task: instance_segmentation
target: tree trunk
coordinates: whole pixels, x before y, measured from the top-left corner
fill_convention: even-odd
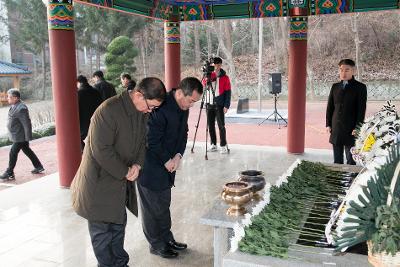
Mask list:
[[[216,22],[218,26],[213,28],[217,30],[216,34],[219,42],[219,46],[226,57],[226,61],[225,61],[228,66],[228,70],[232,88],[235,88],[236,82],[236,74],[232,53],[232,40],[231,36],[232,30],[232,25],[230,21],[226,20],[222,21]],[[232,91],[232,95],[238,96],[237,95],[237,91]]]
[[[275,62],[278,67],[278,69],[280,65],[278,44],[277,23],[277,19],[279,18],[274,18],[271,22],[271,27],[273,39],[273,53],[275,61]]]
[[[100,70],[100,52],[98,48],[96,50],[96,69],[99,70]]]
[[[140,41],[140,50],[142,59],[142,63],[143,73],[144,78],[147,77],[146,62],[146,58],[145,37],[142,35],[141,34]]]
[[[257,23],[259,19],[252,19],[254,20],[250,20],[251,34],[251,46],[252,50],[250,50],[254,53],[256,53],[257,49],[257,45],[259,44],[259,39],[258,41],[259,35],[259,31],[257,35],[257,29],[258,31],[259,27],[258,23]],[[259,51],[258,51],[259,53],[261,52]],[[259,47],[258,48],[259,50]]]
[[[360,43],[358,27],[358,16],[360,15],[359,13],[355,13],[352,17],[352,30],[354,34],[355,50],[356,55],[355,56],[357,71],[357,79],[361,81],[362,79],[361,74],[362,76],[362,68],[360,60]]]
[[[36,56],[37,55],[33,54],[33,64],[34,76],[37,77],[38,75],[38,69],[37,65]]]
[[[195,22],[194,25],[193,29],[194,33],[194,37],[195,51],[195,66],[199,65],[201,61],[200,41],[199,34],[198,23]]]
[[[209,26],[207,24],[206,29],[207,45],[207,54],[208,52],[207,58],[209,59],[212,55],[212,46],[211,31]]]
[[[90,46],[88,49],[89,62],[90,74],[90,76],[93,72],[93,68],[92,53],[92,49]]]
[[[281,72],[286,72],[288,64],[288,48],[287,44],[288,36],[288,21],[286,17],[282,18],[279,18],[279,25],[281,33],[280,43],[281,51],[281,68]]]
[[[261,113],[262,108],[261,103],[261,99],[262,79],[262,61],[263,41],[263,19],[261,18],[259,18],[259,31],[258,38],[259,42],[258,55],[258,112]]]
[[[44,100],[45,100],[46,94],[46,45],[44,44],[42,48],[42,70],[43,78],[42,76],[43,81],[42,90],[42,94],[41,99]]]
[[[307,60],[307,70],[308,86],[310,93],[310,99],[313,100],[315,99],[316,95],[314,83],[314,77],[312,67],[311,60]],[[314,40],[316,40],[319,46],[319,41],[318,43],[319,38],[313,38],[315,32],[318,27],[318,26],[322,21],[322,17],[318,17],[314,22],[317,21],[315,24],[315,25],[312,30],[309,31],[308,38],[308,44],[311,45]],[[310,28],[313,23],[313,20],[312,22],[310,18],[309,22],[309,26]]]

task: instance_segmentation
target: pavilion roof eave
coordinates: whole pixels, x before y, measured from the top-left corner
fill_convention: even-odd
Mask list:
[[[75,2],[88,5],[105,8],[129,14],[132,14],[154,19],[167,21],[173,18],[183,21],[199,21],[221,19],[256,18],[269,17],[286,17],[290,16],[289,10],[294,6],[292,0],[272,0],[274,1],[252,0],[248,1],[242,0],[209,0],[205,1],[175,0],[137,0],[133,1],[127,0],[75,0]],[[396,0],[345,0],[333,2],[329,0],[300,0],[295,2],[303,8],[307,10],[306,14],[310,16],[317,15],[339,14],[399,9],[400,1]]]
[[[23,73],[25,74],[17,73],[2,73],[1,72],[0,77],[13,77],[26,76],[30,76],[33,74],[31,73]]]

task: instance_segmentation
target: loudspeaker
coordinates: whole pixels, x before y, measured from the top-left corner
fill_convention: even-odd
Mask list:
[[[281,73],[270,73],[269,86],[269,93],[272,94],[277,94],[281,93]]]

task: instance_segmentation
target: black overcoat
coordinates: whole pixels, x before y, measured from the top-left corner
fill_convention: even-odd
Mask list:
[[[331,128],[331,133],[329,141],[331,144],[338,145],[344,145],[349,146],[354,145],[355,140],[352,131],[360,124],[364,121],[366,107],[367,93],[366,85],[357,81],[354,78],[350,80],[343,90],[343,83],[341,82],[333,84],[329,95],[326,114],[326,126]]]
[[[164,165],[168,160],[172,158],[178,153],[183,155],[186,147],[188,130],[188,124],[187,124],[189,112],[188,110],[185,111],[180,109],[174,97],[174,90],[167,95],[167,96],[165,101],[162,106],[151,114],[148,124],[147,147],[144,166],[138,181],[143,186],[154,191],[162,191],[171,188],[174,184],[175,176],[175,172],[172,173],[168,172]]]
[[[89,85],[88,84],[82,86],[78,91],[79,116],[80,128],[81,139],[83,139],[87,136],[91,117],[97,108],[102,102],[102,98],[99,92]]]
[[[104,101],[111,97],[116,95],[116,91],[113,85],[103,79],[100,79],[94,86],[94,87],[100,94],[103,100]]]

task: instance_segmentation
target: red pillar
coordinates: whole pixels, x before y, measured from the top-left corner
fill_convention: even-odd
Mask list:
[[[75,39],[73,27],[73,8],[72,1],[64,0],[60,2],[57,0],[49,0],[48,10],[50,54],[53,97],[55,106],[56,136],[60,186],[63,187],[69,187],[78,168],[81,160],[80,143],[80,135],[78,111],[78,105],[76,89],[76,70]]]
[[[306,70],[307,66],[307,17],[291,17],[290,24],[289,62],[288,94],[288,132],[287,139],[288,143],[287,150],[290,153],[300,154],[304,153],[305,141],[305,124],[306,102],[306,78],[307,74]]]
[[[180,65],[180,26],[179,22],[174,22],[168,21],[170,22],[165,22],[164,26],[165,38],[165,53],[164,51],[165,57],[165,83],[167,91],[169,91],[173,88],[177,87],[180,81],[180,76],[181,72]]]

